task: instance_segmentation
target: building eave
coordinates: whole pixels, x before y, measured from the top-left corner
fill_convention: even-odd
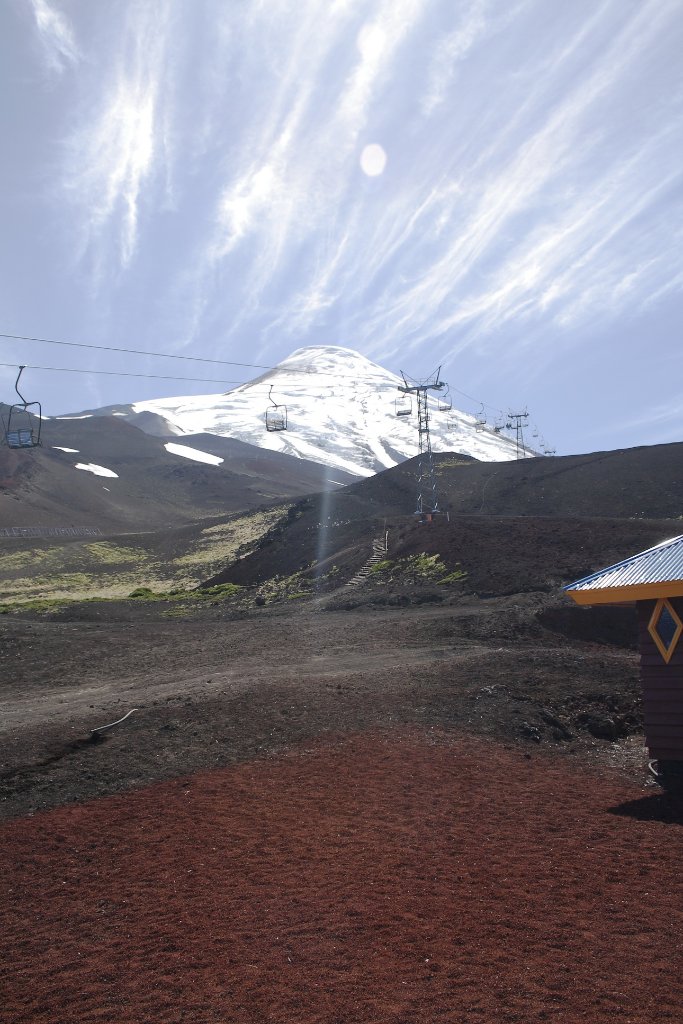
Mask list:
[[[580,589],[574,590],[565,588],[565,593],[569,595],[576,604],[584,606],[617,604],[622,605],[634,604],[638,601],[645,600],[656,600],[660,598],[683,597],[683,579],[665,582],[656,583],[647,583],[600,589]]]

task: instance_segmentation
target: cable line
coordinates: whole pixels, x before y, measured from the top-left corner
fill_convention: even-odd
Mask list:
[[[301,368],[292,369],[288,367],[281,368],[275,365],[257,364],[167,353],[110,346],[100,346],[87,343],[78,343],[69,341],[23,336],[0,332],[0,338],[19,340],[101,351],[148,356],[156,358],[163,358],[239,367],[250,369],[272,370],[314,376],[333,376],[336,380],[340,376],[350,377],[351,375],[339,375],[324,371]],[[149,377],[155,379],[172,379],[193,381],[240,384],[250,382],[238,381],[224,381],[220,380],[140,374],[115,374],[111,371],[112,375]],[[42,369],[63,370],[63,368],[33,366],[32,369]],[[80,371],[75,369],[70,372],[106,373],[106,371]],[[16,364],[1,364],[10,367]]]
[[[450,390],[455,392],[475,403],[493,411],[501,415],[504,415],[504,411],[490,404],[483,402],[479,399],[476,399],[468,394],[455,387],[450,384]]]
[[[280,367],[264,364],[257,364],[176,354],[133,349],[115,346],[105,346],[54,339],[41,338],[0,332],[0,338],[94,350],[179,360],[263,370],[275,370]],[[239,385],[250,382],[150,374],[142,374],[97,370],[83,370],[54,367],[31,366],[26,368],[48,370],[60,372],[88,373],[102,375],[126,376],[153,379],[178,380],[193,382]],[[451,385],[451,390],[472,402],[492,410],[502,416],[506,415],[503,410],[477,399]],[[286,366],[283,371],[319,376],[330,375],[328,371],[298,369],[290,371]],[[0,366],[15,366],[16,364],[0,363]],[[351,387],[355,385],[341,385],[336,383],[335,388],[342,386]],[[334,375],[337,381],[342,375]],[[326,388],[333,385],[321,385]]]
[[[24,368],[57,372],[63,372],[100,375],[108,375],[156,379],[160,379],[208,383],[231,384],[237,385],[249,382],[201,378],[193,378],[185,377],[135,373],[119,371],[111,371],[71,368],[43,366],[25,364]],[[0,363],[0,366],[7,367],[14,367],[16,364]]]
[[[189,361],[195,361],[223,365],[239,366],[247,368],[263,369],[268,370],[276,367],[262,364],[253,364],[201,357],[196,357],[176,354],[164,353],[110,346],[101,346],[85,343],[80,343],[51,339],[22,336],[0,332],[0,338],[19,340],[64,346],[115,352]]]
[[[76,373],[90,375],[104,375],[169,380],[218,384],[228,384],[238,386],[250,385],[251,381],[242,381],[211,378],[205,378],[137,373],[121,371],[111,371],[76,368],[44,366],[25,364],[23,368],[56,372]],[[310,390],[333,389],[355,387],[355,385],[336,384],[306,385],[282,385],[282,390],[289,391],[304,388]],[[0,363],[0,367],[16,368],[16,364]],[[265,389],[269,385],[257,385]]]

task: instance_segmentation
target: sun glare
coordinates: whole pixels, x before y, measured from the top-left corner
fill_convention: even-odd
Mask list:
[[[378,144],[374,143],[365,146],[361,154],[360,161],[361,168],[366,175],[372,177],[378,176],[382,174],[385,168],[387,160],[387,156],[385,150]]]

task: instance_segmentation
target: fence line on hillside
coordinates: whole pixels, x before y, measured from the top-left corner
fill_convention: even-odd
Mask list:
[[[25,538],[74,537],[82,537],[101,536],[101,528],[94,527],[0,527],[0,537]]]

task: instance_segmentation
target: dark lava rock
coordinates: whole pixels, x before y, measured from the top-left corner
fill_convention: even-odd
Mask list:
[[[613,741],[619,738],[619,730],[614,718],[604,713],[591,711],[585,711],[576,716],[576,724],[588,731],[591,735],[597,738]]]

